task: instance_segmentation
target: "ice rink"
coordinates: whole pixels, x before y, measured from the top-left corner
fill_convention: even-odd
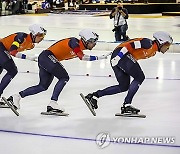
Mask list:
[[[180,106],[179,102],[180,98],[180,53],[172,53],[162,54],[158,53],[155,57],[145,60],[139,62],[146,76],[146,79],[141,86],[133,101],[134,106],[141,109],[141,113],[147,116],[145,119],[137,118],[114,117],[115,113],[119,112],[126,93],[103,97],[99,99],[99,108],[96,110],[97,116],[93,117],[79,95],[81,92],[85,94],[98,90],[117,83],[110,65],[109,59],[100,61],[90,62],[80,61],[78,58],[62,62],[70,76],[70,80],[59,97],[59,104],[65,108],[66,112],[70,114],[68,117],[44,116],[39,113],[46,110],[46,107],[49,102],[55,83],[58,81],[55,79],[47,91],[22,99],[21,102],[20,116],[18,117],[9,109],[4,109],[0,108],[0,154],[56,154],[60,153],[67,154],[80,154],[84,153],[89,154],[114,154],[118,153],[125,154],[150,154],[154,153],[165,154],[180,154]],[[28,54],[38,54],[55,40],[59,40],[64,38],[73,36],[78,37],[78,33],[81,29],[88,28],[94,29],[100,36],[100,41],[105,41],[109,42],[114,41],[113,22],[108,16],[103,16],[95,17],[91,15],[47,14],[43,15],[17,15],[0,17],[0,38],[4,37],[12,33],[23,31],[29,33],[28,26],[35,23],[41,23],[48,31],[44,41],[38,45],[31,51],[25,52]],[[158,14],[152,15],[131,15],[128,21],[129,27],[128,34],[130,38],[141,37],[146,37],[151,38],[154,31],[167,31],[172,35],[176,43],[180,42],[180,17],[162,17]],[[31,61],[15,59],[19,72],[9,85],[4,92],[3,96],[7,97],[20,91],[30,86],[37,84],[39,80],[37,63]],[[108,52],[102,46],[102,50],[85,51],[85,53],[93,55],[100,55]],[[123,143],[124,139],[135,139],[131,142]],[[0,75],[0,80],[5,72]]]

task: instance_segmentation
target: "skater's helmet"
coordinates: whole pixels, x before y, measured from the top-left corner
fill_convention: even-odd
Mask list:
[[[155,32],[153,35],[153,37],[157,40],[160,45],[162,45],[166,43],[172,44],[173,42],[173,40],[169,33],[161,31],[157,31],[159,32]]]
[[[90,42],[93,43],[97,43],[99,36],[97,33],[90,29],[84,29],[80,31],[79,34],[79,35],[83,41],[87,44]]]
[[[34,25],[29,26],[30,33],[34,36],[38,36],[36,35],[42,36],[42,37],[46,35],[47,31],[47,30],[44,29],[43,26],[36,24],[32,24]]]

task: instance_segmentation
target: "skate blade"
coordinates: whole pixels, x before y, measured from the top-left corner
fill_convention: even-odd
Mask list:
[[[9,109],[10,107],[12,111],[18,116],[19,116],[19,114],[15,108],[14,107],[14,106],[9,103],[5,97],[2,97],[3,101],[9,106]]]
[[[0,108],[11,108],[9,106],[5,105],[0,105]]]
[[[115,116],[129,117],[133,117],[142,118],[146,118],[146,115],[140,114],[134,114],[128,113],[126,114],[116,113]]]
[[[81,92],[80,95],[83,100],[93,115],[96,116],[96,113],[92,107],[89,102]]]
[[[62,116],[68,116],[70,114],[66,113],[62,113],[48,112],[41,112],[42,115],[49,115]]]
[[[1,104],[1,101],[0,104],[0,108],[11,108],[9,106],[5,104]],[[3,101],[2,103],[4,103]]]

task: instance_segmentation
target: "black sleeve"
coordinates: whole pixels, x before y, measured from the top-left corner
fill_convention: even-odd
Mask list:
[[[145,38],[140,41],[142,46],[142,48],[147,49],[151,48],[153,44],[152,40],[148,39],[149,38]]]
[[[109,18],[110,16],[110,20],[111,19],[115,17],[111,15],[115,12],[115,9],[117,8],[113,8],[111,12]]]
[[[128,19],[129,15],[128,14],[128,10],[125,8],[123,8],[123,12],[127,15],[123,18]]]
[[[137,46],[139,47],[135,46],[135,42],[139,42],[138,41],[132,42],[130,44],[132,48],[136,49],[141,48],[148,49],[152,47],[153,43],[153,41],[152,40],[147,38],[143,38],[143,39],[139,41],[141,43]]]
[[[24,40],[27,36],[27,34],[25,33],[17,33],[17,34],[14,39],[14,41],[16,41],[20,44],[21,44],[25,41]]]
[[[79,40],[77,38],[74,37],[70,38],[69,44],[68,42],[70,48],[75,49],[77,47],[79,47]]]
[[[23,40],[28,36],[26,35],[28,34],[24,33],[19,32],[19,34],[18,32],[14,39],[14,42],[19,42],[17,43],[21,44],[25,41]],[[10,49],[10,51],[15,50],[19,49],[18,48],[16,45],[12,45]]]

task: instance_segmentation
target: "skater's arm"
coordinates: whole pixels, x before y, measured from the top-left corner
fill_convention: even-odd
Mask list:
[[[75,53],[80,60],[88,61],[92,61],[97,60],[97,56],[85,55],[81,49],[80,50],[79,40],[75,38],[71,38],[70,42],[69,40],[69,45],[72,49],[74,53]]]
[[[9,51],[12,56],[16,57],[17,52],[18,54],[18,49],[20,46],[20,44],[22,44],[24,40],[24,36],[25,38],[24,33],[18,33],[15,37],[13,42],[11,46]]]
[[[26,59],[34,61],[38,58],[35,56],[29,56],[22,53],[18,51],[18,49],[20,46],[20,44],[22,44],[27,36],[27,34],[23,33],[19,33],[15,36],[14,41],[12,44],[10,48],[10,51],[9,51],[11,55],[17,58],[24,59]]]
[[[72,38],[69,43],[70,47],[72,48],[74,53],[77,55],[80,60],[87,61],[92,61],[104,59],[108,59],[106,58],[112,53],[107,53],[109,54],[99,56],[89,55],[84,54],[82,50],[80,49],[79,40],[75,39],[77,38]]]
[[[74,51],[80,60],[88,61],[92,61],[97,60],[97,56],[93,56],[84,54],[79,47],[77,47],[72,51]]]
[[[81,60],[88,61],[92,61],[104,59],[107,59],[110,54],[111,56],[111,51],[110,53],[98,56],[88,55],[84,54],[80,49],[81,48],[76,48],[73,50],[79,58]]]
[[[9,51],[12,56],[23,59],[26,59],[26,55],[21,53],[19,55],[18,48],[20,47],[20,43],[21,45],[24,41],[25,37],[27,37],[27,34],[23,33],[19,33],[15,36],[14,41],[11,46],[10,49],[10,51]]]

